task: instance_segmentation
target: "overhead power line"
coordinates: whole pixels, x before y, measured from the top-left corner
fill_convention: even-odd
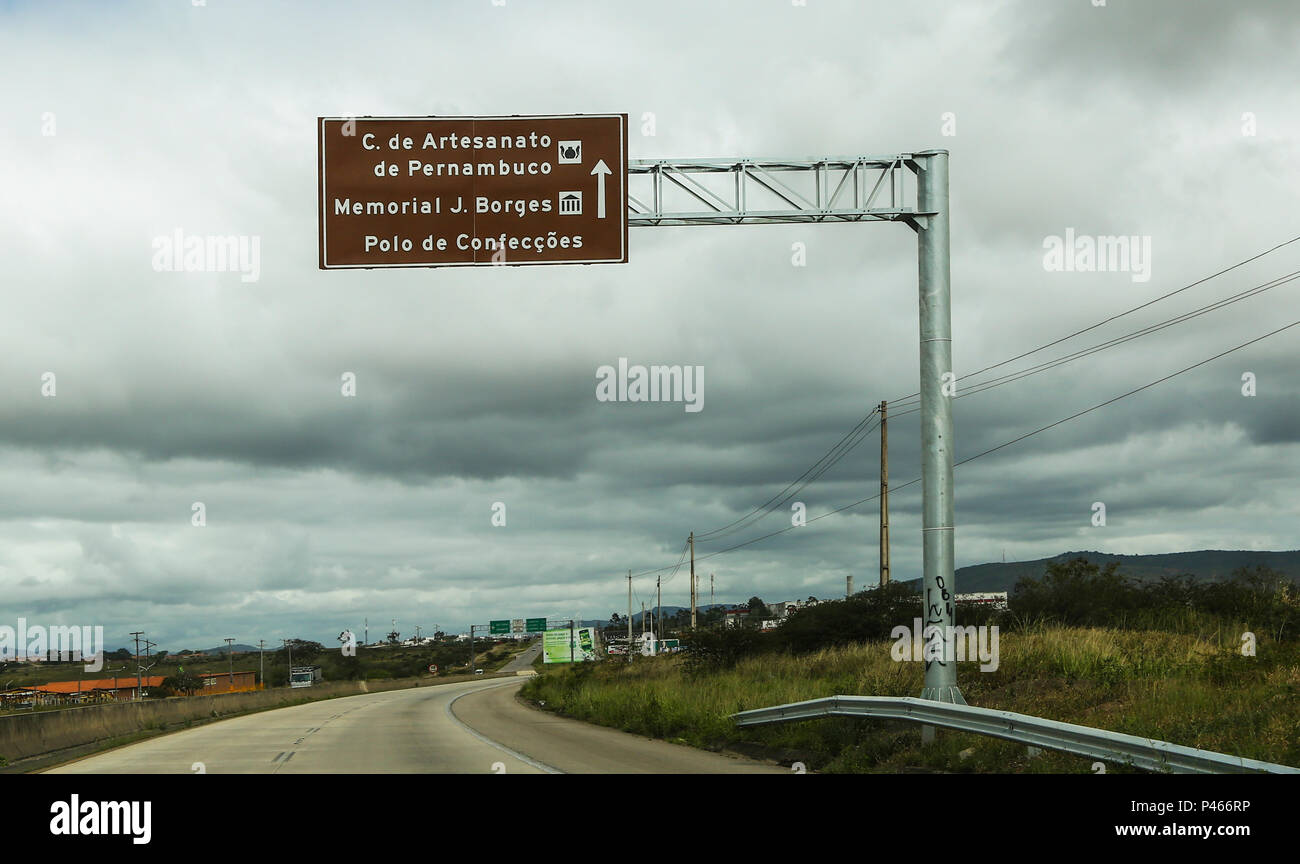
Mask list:
[[[1027,357],[1148,307],[1253,262],[1300,240],[1300,234],[1272,247],[1177,289],[1157,297],[1054,340],[1022,353],[963,376],[969,378]],[[911,393],[906,396],[890,401],[891,405],[919,396],[919,393]]]
[[[1300,270],[1283,276],[1158,323],[1045,362],[989,380],[969,384],[953,398],[961,398],[1023,379],[1196,318],[1300,278]],[[817,479],[864,440],[876,427],[866,428],[878,411],[878,406],[865,416],[829,450],[800,475],[775,495],[732,522],[711,531],[696,534],[696,542],[714,542],[749,527],[780,507]],[[1297,236],[1184,286],[1037,347],[964,376],[966,380],[1032,355],[1131,314],[1252,262],[1300,240]],[[904,410],[892,415],[896,418],[918,412],[917,392],[895,400],[890,404]]]
[[[954,398],[962,398],[1038,374],[1196,318],[1294,281],[1300,277],[1300,271],[1295,271],[1193,310],[1060,357],[988,380],[969,383],[972,378],[1046,349],[1176,295],[1263,257],[1300,239],[1300,235],[1196,281],[1028,351],[963,376],[961,380],[967,383]],[[696,542],[710,543],[722,539],[754,524],[783,506],[861,443],[877,427],[865,428],[878,412],[878,406],[865,416],[829,450],[800,475],[775,495],[732,522],[711,531],[696,534]],[[897,412],[893,416],[898,418],[919,412],[917,393],[890,402]]]
[[[1152,325],[1055,359],[993,379],[962,387],[953,398],[962,398],[1034,375],[1099,352],[1201,316],[1263,293],[1274,288],[1300,279],[1300,270],[1290,273],[1191,311]],[[917,412],[917,408],[913,407],[893,415],[899,417]]]
[[[679,555],[679,559],[675,566],[672,568],[672,572],[668,577],[661,580],[661,585],[671,581],[685,561],[689,543],[685,542]],[[671,568],[662,568],[659,570],[649,572],[658,573]],[[637,576],[645,574],[634,574],[634,578]]]
[[[1252,339],[1124,393],[1041,427],[955,463],[954,467],[964,465],[1014,444],[1148,389],[1220,358],[1300,325],[1298,320]],[[791,525],[714,552],[697,557],[697,561],[713,558],[754,544],[804,526]],[[808,519],[807,524],[847,511],[879,498],[878,493]],[[917,477],[907,482],[890,488],[891,493],[920,482],[921,478]],[[664,567],[640,572],[634,576],[652,575],[673,568]]]
[[[703,535],[698,533],[695,538],[697,543],[715,541],[745,528],[784,506],[804,489],[823,475],[878,428],[879,423],[867,426],[862,425],[878,414],[878,409],[874,409],[864,420],[850,432],[852,440],[847,435],[802,475],[783,489],[780,493],[731,524]],[[792,489],[799,480],[804,481]]]
[[[695,540],[711,539],[716,535],[723,533],[747,519],[752,515],[761,511],[779,498],[789,489],[812,472],[848,440],[866,426],[879,410],[875,407],[865,416],[829,450],[802,474],[767,501],[759,505],[740,518],[732,522],[711,531],[698,533]]]

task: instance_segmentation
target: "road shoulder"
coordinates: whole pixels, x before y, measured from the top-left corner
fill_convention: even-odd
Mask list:
[[[479,734],[502,746],[566,773],[689,774],[739,773],[788,774],[788,769],[774,763],[766,763],[720,754],[649,738],[556,715],[529,705],[517,697],[519,686],[504,685],[465,694],[450,708],[456,718]]]

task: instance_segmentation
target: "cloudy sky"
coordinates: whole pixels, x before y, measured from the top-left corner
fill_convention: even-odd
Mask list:
[[[111,645],[140,629],[169,649],[296,636],[330,642],[343,627],[457,629],[492,618],[574,614],[599,618],[626,607],[626,576],[675,564],[688,532],[710,532],[769,499],[831,447],[876,403],[917,390],[916,236],[902,224],[632,228],[627,265],[321,272],[317,267],[317,116],[629,113],[631,158],[881,155],[941,147],[951,150],[954,367],[960,377],[1128,309],[1300,235],[1298,12],[1271,0],[1079,0],[918,4],[771,0],[634,3],[527,0],[344,4],[163,0],[151,3],[0,2],[0,161],[3,310],[0,320],[0,622],[103,624]],[[1133,554],[1217,548],[1296,549],[1300,327],[957,469],[957,565],[1027,559],[1083,548]],[[1186,323],[954,404],[957,459],[963,459],[1299,319],[1296,284],[1287,284]],[[875,577],[877,510],[874,502],[699,563],[724,600],[829,596]],[[1299,242],[998,372],[1002,373],[1131,332],[1300,269]],[[596,401],[596,369],[618,361],[704,366],[704,409]],[[176,231],[260,238],[259,280],[228,272],[155,272],[152,241]],[[1044,240],[1066,233],[1150,237],[1150,277],[1046,270]],[[877,491],[878,451],[874,434],[798,497],[815,517]],[[894,578],[920,576],[919,484],[891,496]],[[890,422],[891,478],[897,486],[920,475],[916,414]],[[789,507],[698,552],[702,556],[791,524]],[[686,604],[689,580],[680,572],[664,585],[665,604]],[[635,579],[638,600],[653,600],[654,574]],[[340,395],[342,373],[356,374],[356,398]],[[1092,526],[1094,501],[1106,504],[1106,526]],[[1243,373],[1255,374],[1257,396],[1242,396]],[[506,526],[492,526],[493,502],[505,504]],[[791,266],[794,243],[806,247],[806,267]],[[205,505],[206,526],[192,525],[193,503]]]

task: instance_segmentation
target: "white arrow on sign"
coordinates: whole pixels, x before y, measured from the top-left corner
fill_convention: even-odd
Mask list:
[[[598,187],[597,190],[597,218],[604,219],[606,215],[605,177],[613,172],[607,165],[602,158],[596,164],[590,174],[597,176]]]

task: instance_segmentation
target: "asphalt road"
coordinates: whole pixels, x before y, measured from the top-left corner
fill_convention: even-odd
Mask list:
[[[134,774],[251,773],[267,774],[356,773],[788,773],[788,769],[741,760],[552,716],[519,703],[514,697],[523,680],[496,679],[345,697],[233,718],[134,744],[51,769],[50,773]]]
[[[535,640],[522,652],[514,657],[502,668],[501,672],[513,673],[530,670],[533,662],[541,653],[543,645],[541,638]]]

